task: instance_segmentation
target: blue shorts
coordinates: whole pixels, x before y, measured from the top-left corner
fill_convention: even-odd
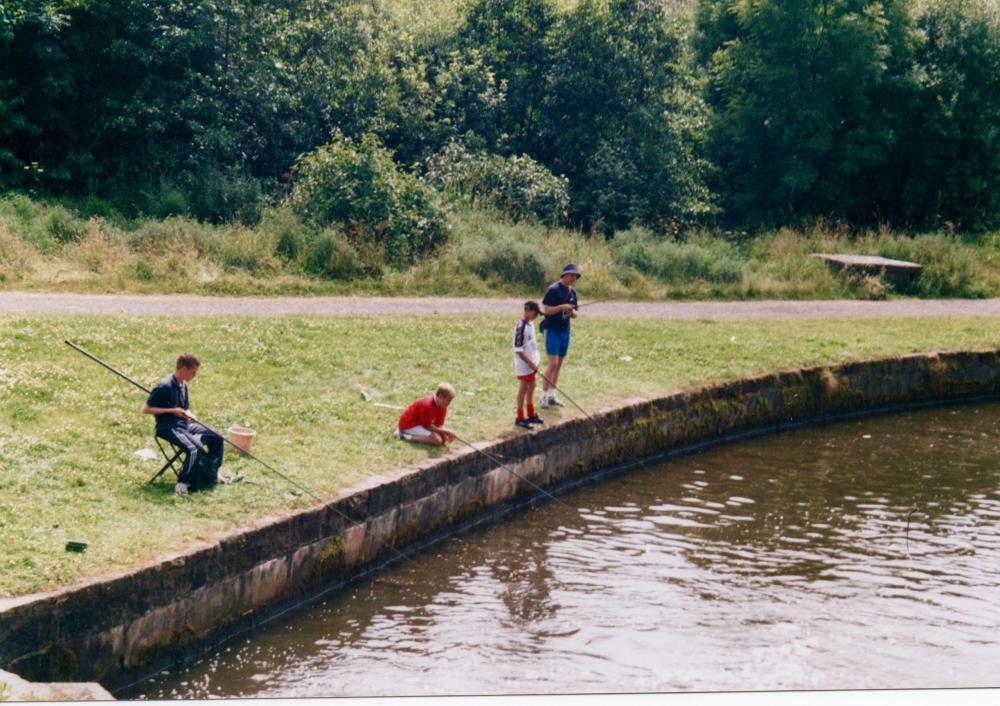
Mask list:
[[[559,331],[547,329],[545,333],[545,347],[547,355],[552,356],[564,357],[567,355],[570,341],[570,330]]]

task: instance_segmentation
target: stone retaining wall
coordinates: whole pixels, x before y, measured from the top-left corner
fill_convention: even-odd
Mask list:
[[[219,537],[215,542],[125,575],[86,583],[52,593],[0,601],[0,667],[37,681],[98,681],[115,689],[161,665],[191,654],[286,607],[332,589],[396,556],[393,546],[407,550],[530,498],[532,487],[470,448],[422,465],[375,477],[342,493],[335,502],[266,520]],[[918,355],[772,374],[690,390],[597,413],[592,420],[576,419],[497,442],[488,447],[520,475],[543,487],[564,487],[592,478],[595,472],[635,458],[760,431],[772,430],[855,414],[1000,395],[1000,351]]]

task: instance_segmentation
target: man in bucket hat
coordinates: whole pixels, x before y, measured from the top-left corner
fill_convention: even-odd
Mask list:
[[[548,287],[542,302],[544,318],[541,327],[545,334],[545,346],[548,359],[547,366],[544,376],[540,405],[544,407],[553,406],[563,406],[556,398],[554,388],[557,384],[562,363],[568,352],[570,337],[570,321],[577,316],[578,302],[576,292],[573,285],[583,274],[575,264],[567,264],[563,269],[560,279]]]

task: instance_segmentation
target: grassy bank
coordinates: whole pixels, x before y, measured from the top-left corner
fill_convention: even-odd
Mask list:
[[[344,319],[146,319],[115,317],[0,317],[0,597],[22,594],[133,566],[164,552],[176,551],[264,515],[311,502],[249,461],[230,459],[224,470],[243,472],[260,485],[234,485],[186,498],[174,497],[170,483],[146,485],[157,464],[135,456],[136,450],[152,447],[151,420],[138,414],[144,395],[61,344],[68,337],[148,384],[167,373],[178,350],[192,350],[205,362],[192,387],[193,409],[212,425],[249,424],[260,432],[255,447],[261,456],[326,498],[356,479],[441,453],[397,442],[389,436],[399,412],[373,404],[404,405],[446,379],[460,391],[448,419],[467,439],[480,440],[513,433],[513,388],[508,336],[514,317],[463,317]],[[562,383],[582,405],[594,409],[635,396],[649,397],[698,383],[799,366],[926,350],[993,347],[1000,344],[994,320],[796,321],[792,332],[771,322],[689,322],[580,320]],[[68,540],[89,542],[86,554],[69,554],[63,549]],[[373,402],[363,400],[358,385],[366,385]],[[547,414],[551,420],[572,410]]]
[[[401,271],[384,267],[373,254],[358,254],[337,232],[311,230],[282,209],[268,210],[258,226],[212,225],[182,218],[126,220],[98,201],[73,207],[36,202],[21,196],[0,197],[0,288],[81,292],[190,293],[244,295],[355,294],[536,296],[568,260],[580,263],[586,273],[586,296],[591,298],[666,299],[772,299],[882,298],[893,295],[927,297],[1000,297],[1000,233],[973,236],[939,233],[908,234],[890,231],[855,233],[821,224],[802,231],[788,229],[752,236],[728,233],[692,232],[678,239],[659,239],[641,228],[619,233],[611,240],[562,229],[504,222],[492,213],[463,209],[451,214],[449,243],[437,254],[414,267]],[[816,252],[871,254],[918,261],[926,268],[915,284],[899,287],[878,278],[836,275],[809,254]]]

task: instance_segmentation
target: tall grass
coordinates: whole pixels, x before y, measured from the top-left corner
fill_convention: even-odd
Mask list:
[[[782,229],[753,236],[697,230],[666,239],[640,227],[620,232],[610,239],[573,230],[502,221],[496,213],[462,208],[450,214],[450,240],[431,257],[408,269],[389,269],[378,249],[358,251],[338,229],[313,229],[283,208],[267,209],[256,227],[235,223],[213,225],[182,217],[129,220],[97,203],[68,204],[35,201],[23,196],[0,196],[0,288],[114,292],[195,292],[211,294],[284,294],[359,293],[417,295],[480,295],[537,296],[567,262],[576,262],[586,273],[579,286],[584,297],[645,299],[876,298],[895,295],[926,297],[983,297],[1000,295],[1000,233],[968,237],[944,232],[909,234],[886,230],[857,233],[822,222],[800,230]],[[912,282],[896,282],[882,277],[835,273],[811,254],[822,252],[880,255],[923,263],[925,271]]]

